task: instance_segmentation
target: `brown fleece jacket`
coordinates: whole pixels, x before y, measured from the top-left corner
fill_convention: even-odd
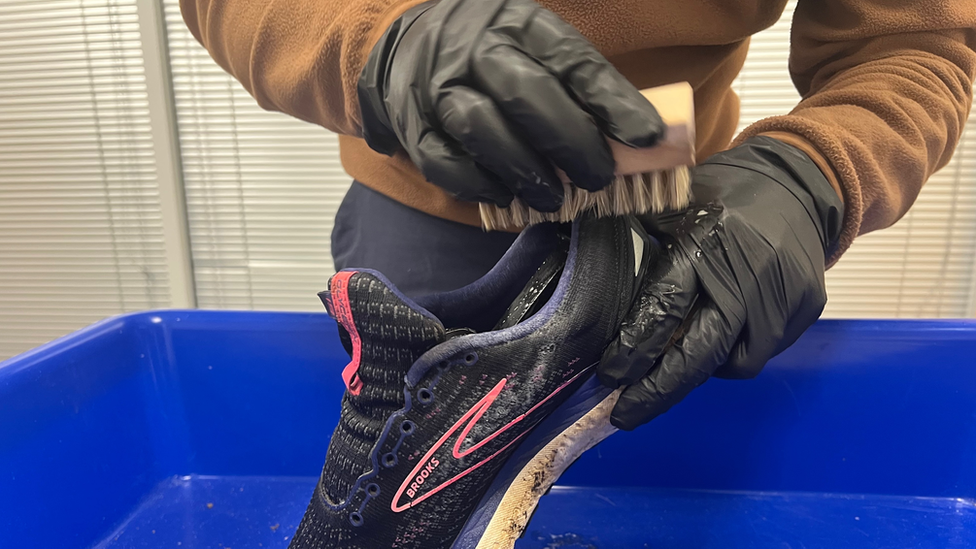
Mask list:
[[[846,215],[839,256],[857,235],[892,225],[910,208],[928,176],[948,162],[969,114],[976,63],[976,0],[800,0],[794,15],[790,51],[790,72],[803,99],[790,114],[762,120],[746,129],[738,140],[758,134],[771,135],[801,148],[813,158],[845,199]],[[180,0],[187,27],[223,68],[235,76],[265,109],[280,111],[339,132],[343,167],[360,182],[407,205],[437,216],[478,225],[477,206],[457,201],[426,181],[402,152],[391,158],[371,151],[362,139],[356,89],[359,74],[373,44],[398,15],[424,0]],[[699,159],[728,147],[738,119],[738,98],[729,86],[745,60],[750,36],[773,24],[783,12],[787,0],[540,0],[542,4],[575,25],[638,89],[685,80],[694,86]]]

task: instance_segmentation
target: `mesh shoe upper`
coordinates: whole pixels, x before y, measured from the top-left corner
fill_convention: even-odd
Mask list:
[[[520,237],[521,243],[484,279],[467,288],[414,303],[398,294],[379,274],[367,271],[342,273],[331,281],[327,305],[346,330],[353,356],[340,422],[333,436],[319,484],[292,544],[291,549],[412,547],[428,549],[450,548],[506,461],[513,458],[526,436],[590,377],[603,350],[616,333],[635,286],[635,254],[630,223],[621,219],[585,220],[574,225],[564,270],[548,302],[523,322],[502,330],[491,330],[531,280],[527,279],[542,262],[539,254],[555,244],[551,226]],[[451,319],[448,328],[477,326],[486,331],[450,338],[441,319]]]

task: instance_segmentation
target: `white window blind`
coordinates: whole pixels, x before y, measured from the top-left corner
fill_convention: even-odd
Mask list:
[[[837,317],[972,317],[976,312],[973,301],[976,275],[976,119],[971,118],[951,163],[928,181],[914,206],[904,218],[891,228],[859,238],[841,260],[827,275],[829,302],[824,316]],[[759,119],[787,112],[800,100],[789,78],[787,66],[790,24],[796,1],[791,0],[784,15],[775,26],[754,37],[746,64],[735,85],[742,101],[741,128]]]
[[[333,271],[330,248],[330,236],[335,212],[351,181],[340,166],[336,136],[325,130],[281,114],[262,111],[240,85],[217,66],[187,30],[180,15],[178,0],[164,0],[179,135],[181,144],[186,199],[198,305],[207,308],[322,310],[315,293],[324,289]]]
[[[0,360],[114,314],[169,305],[170,301],[148,101],[135,0],[14,1],[0,0]]]

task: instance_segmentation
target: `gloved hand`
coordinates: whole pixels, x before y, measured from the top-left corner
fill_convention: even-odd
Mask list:
[[[663,413],[713,375],[726,378],[750,378],[758,374],[768,360],[790,346],[819,317],[827,300],[824,279],[825,259],[833,250],[839,237],[844,204],[813,161],[798,149],[769,137],[751,138],[740,146],[713,156],[692,171],[693,204],[684,211],[642,218],[646,229],[661,244],[660,259],[650,268],[618,339],[608,347],[598,371],[601,381],[612,387],[627,385],[611,414],[612,425],[629,431]]]
[[[563,188],[552,165],[558,166],[581,188],[598,191],[613,180],[615,164],[603,133],[633,147],[653,146],[665,129],[655,109],[576,29],[532,0],[442,0],[424,3],[407,11],[390,27],[371,52],[358,84],[364,136],[371,149],[390,155],[401,145],[428,180],[464,200],[490,202],[506,207],[515,195],[539,211],[555,211],[562,204]]]

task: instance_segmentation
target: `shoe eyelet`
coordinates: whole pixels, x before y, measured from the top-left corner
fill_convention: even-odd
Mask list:
[[[392,453],[388,453],[383,455],[382,460],[383,465],[388,468],[391,468],[397,465],[398,459],[396,455]]]
[[[372,497],[376,497],[380,495],[381,490],[378,484],[374,483],[370,483],[372,484],[367,485],[366,490],[367,494]]]
[[[415,424],[410,420],[406,420],[401,423],[400,428],[401,433],[405,435],[409,435],[413,432],[415,428]]]
[[[446,371],[449,367],[450,363],[446,360],[445,360],[438,363],[437,366],[438,371],[442,373]]]
[[[468,365],[474,364],[478,359],[478,357],[477,353],[473,352],[467,354],[464,358],[464,362]]]
[[[421,388],[417,393],[417,397],[419,402],[424,405],[429,404],[433,401],[434,395],[432,391],[426,388]]]
[[[353,511],[355,512],[350,513],[349,518],[351,524],[355,527],[362,526],[363,522],[363,517],[359,512]]]

